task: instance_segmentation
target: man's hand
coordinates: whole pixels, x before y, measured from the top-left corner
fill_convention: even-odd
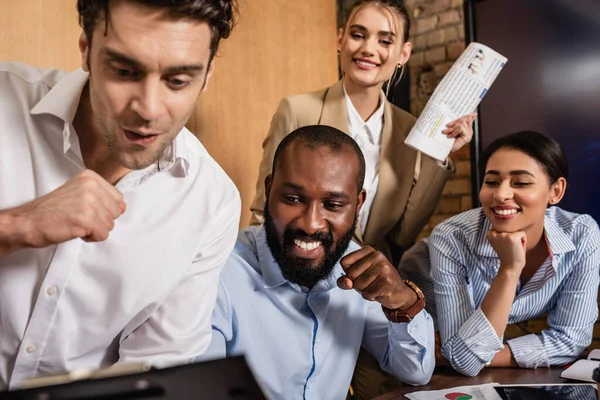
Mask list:
[[[498,255],[500,262],[502,268],[507,268],[514,270],[520,274],[526,263],[527,238],[525,232],[520,231],[508,233],[506,232],[498,232],[494,230],[489,230],[486,234],[487,239],[495,251]]]
[[[477,116],[477,112],[472,114],[466,115],[458,119],[447,124],[445,129],[441,132],[446,134],[448,138],[456,138],[453,144],[451,151],[453,153],[457,151],[472,140],[473,134],[473,130],[472,126],[473,122]]]
[[[114,220],[120,216],[125,210],[125,205],[122,194],[113,186],[96,173],[90,170],[85,170],[72,178],[62,186],[50,193],[31,202],[7,211],[19,226],[19,242],[17,246],[11,246],[12,249],[27,247],[41,248],[79,238],[89,242],[102,241],[107,239],[110,231],[114,228]]]
[[[359,292],[365,300],[376,301],[390,309],[407,309],[417,302],[418,298],[415,292],[405,286],[402,279],[396,270],[382,253],[370,247],[365,247],[347,255],[339,261],[346,274],[338,279],[337,283],[339,288],[347,290],[353,289]]]

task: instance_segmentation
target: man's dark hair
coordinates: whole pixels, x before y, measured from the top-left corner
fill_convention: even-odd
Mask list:
[[[236,22],[238,14],[237,0],[129,0],[140,4],[155,8],[162,8],[169,17],[177,19],[187,19],[207,22],[211,30],[210,57],[211,61],[217,51],[221,40],[228,38]],[[79,22],[91,46],[92,40],[92,33],[97,23],[104,19],[106,36],[110,14],[110,0],[77,0],[77,7],[79,18]]]
[[[547,136],[534,131],[521,131],[500,137],[492,142],[483,152],[479,164],[481,176],[484,176],[486,167],[489,160],[494,153],[501,149],[509,149],[521,151],[536,160],[548,176],[550,183],[552,184],[562,177],[568,179],[569,170],[568,161],[558,142]]]
[[[339,130],[330,126],[322,125],[311,125],[296,129],[284,138],[277,147],[274,157],[272,171],[271,175],[274,176],[282,154],[292,143],[299,142],[312,149],[322,148],[326,148],[333,153],[338,153],[344,150],[349,150],[356,156],[359,168],[356,182],[358,193],[362,190],[364,182],[365,172],[365,162],[363,154],[359,146],[350,136]]]

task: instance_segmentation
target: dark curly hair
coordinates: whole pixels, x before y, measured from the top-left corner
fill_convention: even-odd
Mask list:
[[[180,19],[190,19],[207,22],[211,29],[212,34],[210,46],[211,52],[211,61],[218,48],[221,40],[229,37],[238,17],[238,9],[237,0],[131,0],[140,4],[156,8],[163,8],[169,17]],[[77,7],[79,18],[79,23],[84,31],[89,43],[92,44],[92,33],[97,23],[104,19],[105,27],[105,36],[108,29],[108,23],[110,16],[110,0],[77,0]]]

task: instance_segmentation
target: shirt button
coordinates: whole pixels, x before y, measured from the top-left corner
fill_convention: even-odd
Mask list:
[[[57,291],[55,287],[51,287],[47,288],[46,292],[48,296],[53,296],[55,295]]]
[[[28,354],[31,354],[35,352],[36,350],[35,346],[27,346],[25,350]]]

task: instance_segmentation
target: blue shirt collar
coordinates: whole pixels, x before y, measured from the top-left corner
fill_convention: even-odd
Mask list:
[[[551,250],[553,255],[564,254],[576,250],[575,246],[571,238],[560,226],[556,220],[555,207],[551,207],[546,210],[544,221],[544,230]],[[488,257],[492,254],[496,254],[491,245],[487,240],[486,236],[486,232],[492,228],[490,221],[481,210],[484,220],[481,225],[481,229],[477,238],[477,242],[474,247],[475,251],[478,255]]]
[[[255,240],[256,252],[265,288],[272,288],[287,284],[298,291],[305,291],[298,285],[287,280],[282,274],[279,265],[275,260],[267,244],[266,233],[263,224],[255,232]],[[334,267],[330,275],[326,278],[318,282],[310,291],[311,293],[328,291],[337,287],[337,279],[344,274],[343,269],[338,261]],[[356,243],[352,242],[344,254],[347,254],[360,248]]]

